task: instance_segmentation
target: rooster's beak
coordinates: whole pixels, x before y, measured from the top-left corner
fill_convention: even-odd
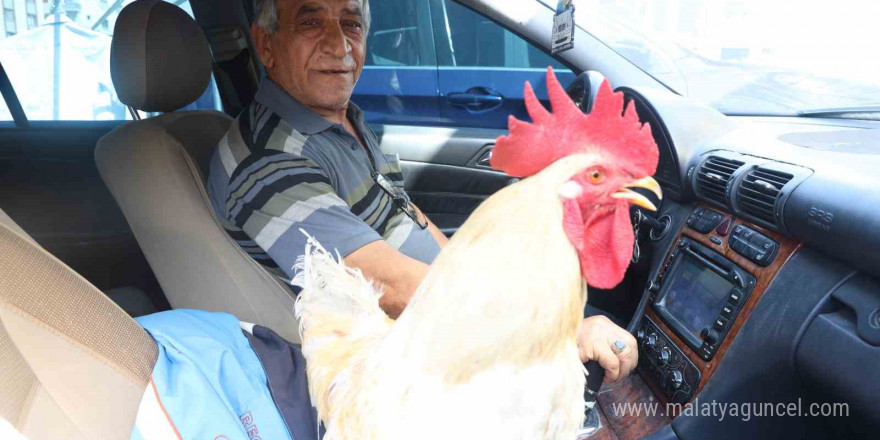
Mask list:
[[[650,211],[657,211],[656,207],[649,199],[642,195],[629,189],[630,188],[641,188],[646,189],[657,195],[658,199],[662,200],[662,192],[660,187],[656,180],[649,176],[629,183],[622,186],[619,191],[611,195],[612,198],[621,199],[625,200],[634,205],[641,207]]]

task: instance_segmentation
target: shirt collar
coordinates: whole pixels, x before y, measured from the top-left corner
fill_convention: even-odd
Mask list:
[[[304,134],[309,135],[316,134],[340,124],[333,124],[298,101],[279,85],[265,76],[261,81],[259,89],[254,99],[267,107],[282,118],[294,129]],[[359,130],[363,130],[363,113],[354,103],[348,102],[347,117]]]

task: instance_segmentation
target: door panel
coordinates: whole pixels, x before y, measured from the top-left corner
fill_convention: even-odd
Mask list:
[[[399,155],[406,183],[406,190],[415,204],[447,235],[451,235],[483,200],[509,183],[510,178],[503,173],[476,165],[476,159],[491,148],[496,138],[505,132],[497,130],[387,126],[373,126],[380,139],[380,145],[384,153],[395,153]]]
[[[406,161],[402,161],[403,172],[407,183],[407,191],[414,203],[447,235],[454,233],[477,207],[481,203],[492,194],[505,186],[510,179],[502,173],[443,165]]]
[[[368,119],[379,136],[383,152],[399,154],[406,181],[406,188],[413,201],[446,233],[453,233],[484,199],[511,182],[509,177],[478,162],[492,147],[496,138],[506,133],[508,116],[512,114],[521,119],[527,119],[522,94],[524,81],[530,81],[539,97],[546,98],[545,75],[547,65],[555,64],[561,81],[567,84],[575,77],[569,70],[526,41],[466,7],[449,0],[419,0],[418,5],[430,4],[430,27],[425,28],[431,33],[437,63],[436,78],[428,78],[427,69],[410,67],[366,67],[365,74],[369,80],[357,86],[363,91],[354,101],[366,107]],[[414,64],[407,40],[415,31],[395,29],[401,50],[388,50],[385,44],[374,43],[371,54],[387,52],[387,58],[398,58],[402,64]],[[406,102],[414,89],[422,93],[422,108],[415,104],[408,108]],[[405,81],[418,73],[423,73],[420,85]],[[429,100],[429,86],[438,88],[437,99]],[[389,104],[398,104],[399,111]]]
[[[102,290],[125,286],[135,286],[148,293],[157,307],[167,308],[167,303],[129,227],[115,201],[98,174],[94,159],[94,147],[98,139],[123,121],[99,122],[57,122],[31,122],[30,128],[17,128],[7,123],[0,127],[0,207],[44,248],[83,276]]]
[[[496,138],[507,131],[497,130],[466,128],[418,127],[391,125],[372,125],[373,129],[379,136],[382,149],[387,153],[395,153],[399,155],[401,160],[448,165],[459,167],[465,167],[471,164],[478,151],[482,151],[486,146],[494,144]]]

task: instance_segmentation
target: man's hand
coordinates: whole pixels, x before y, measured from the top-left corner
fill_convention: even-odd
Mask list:
[[[346,265],[360,269],[365,277],[381,285],[384,293],[380,299],[379,304],[389,317],[396,319],[403,311],[416,290],[428,272],[429,266],[421,261],[409,257],[382,240],[378,240],[364,246],[343,258]]]
[[[611,320],[604,316],[599,315],[584,319],[579,326],[577,343],[581,361],[585,363],[595,359],[605,371],[604,382],[611,383],[630,374],[637,364],[638,358],[637,341],[630,333],[614,324]],[[623,342],[626,346],[618,355],[613,352],[612,345],[617,341]]]
[[[348,266],[360,269],[367,278],[381,285],[384,293],[380,299],[379,305],[391,318],[396,319],[403,311],[411,298],[429,270],[429,265],[403,254],[383,240],[378,240],[360,248],[345,257],[344,261]],[[448,240],[429,219],[429,230],[437,242],[439,247],[443,247]],[[416,209],[420,215],[427,219],[416,206]]]

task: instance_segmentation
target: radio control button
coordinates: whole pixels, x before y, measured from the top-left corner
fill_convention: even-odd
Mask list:
[[[771,239],[756,231],[740,225],[738,225],[731,236],[729,245],[734,251],[760,266],[765,267],[771,263],[775,256],[779,245]]]
[[[728,321],[726,319],[722,318],[718,318],[713,324],[713,328],[718,331],[723,331]]]
[[[651,332],[648,336],[645,342],[648,348],[655,348],[657,343],[657,337],[656,333]]]
[[[704,346],[702,348],[701,346],[701,351],[700,356],[705,360],[709,360],[712,356],[712,352],[708,347]]]
[[[746,251],[746,243],[742,239],[737,236],[732,236],[729,241],[729,246],[735,251],[740,254],[744,254]]]
[[[701,208],[697,208],[689,217],[686,224],[691,228],[703,234],[707,233],[719,226],[725,216],[715,211]]]
[[[701,336],[707,345],[711,346],[717,343],[719,339],[719,333],[714,329],[707,327],[701,331]],[[703,349],[705,350],[706,348],[704,345]]]
[[[670,375],[669,379],[669,383],[673,390],[680,388],[683,382],[683,376],[680,370],[673,370]]]
[[[716,233],[723,237],[728,235],[733,227],[734,222],[732,217],[729,217],[721,223],[716,229]]]
[[[671,352],[669,348],[665,347],[663,347],[659,352],[659,354],[658,359],[661,366],[664,365],[668,364],[671,356]]]
[[[733,307],[729,305],[725,305],[722,309],[721,314],[724,318],[730,319],[733,313],[734,309]]]
[[[745,287],[745,285],[742,279],[737,273],[738,272],[734,271],[732,273],[732,278],[734,282],[741,287]]]
[[[742,292],[738,290],[734,290],[730,295],[728,299],[728,302],[735,306],[738,305],[742,298]]]

